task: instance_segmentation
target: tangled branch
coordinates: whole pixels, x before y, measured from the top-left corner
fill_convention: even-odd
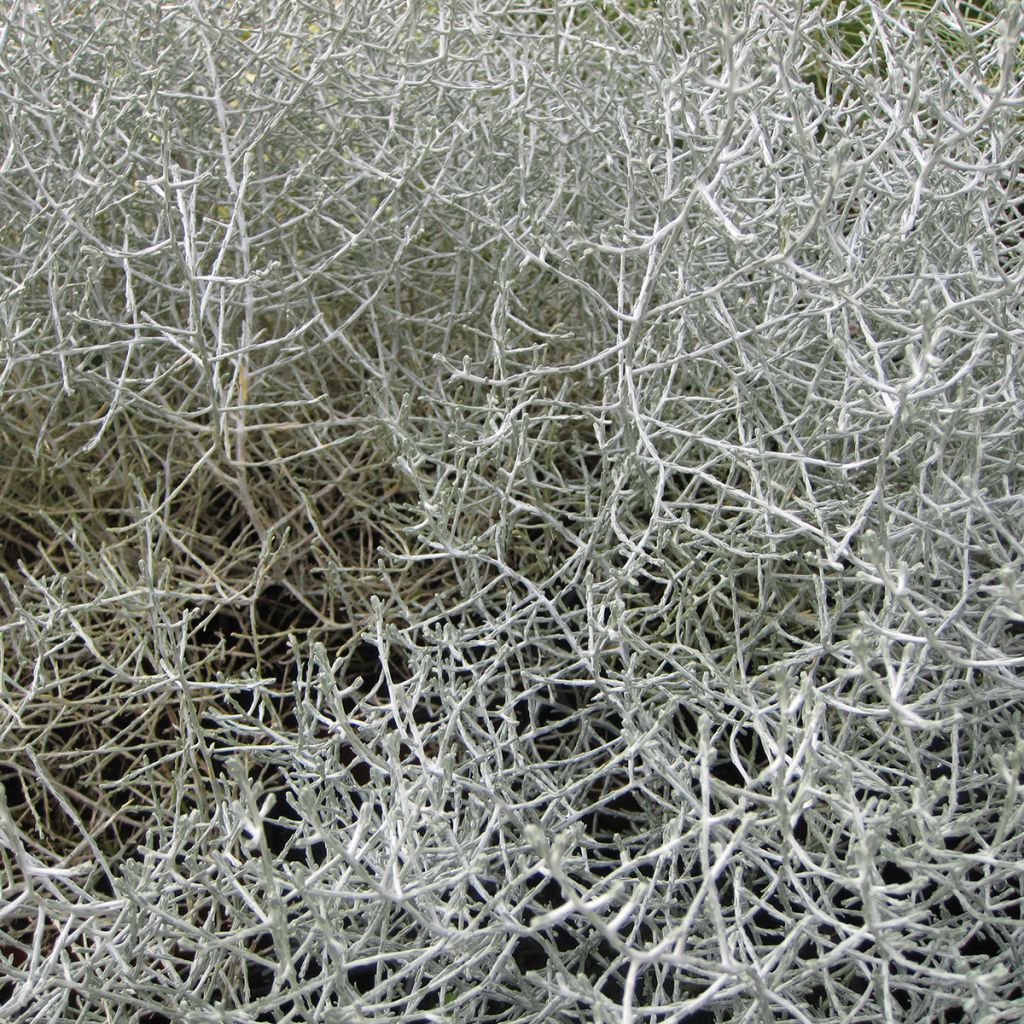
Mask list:
[[[1011,5],[876,2],[324,2],[113,3],[15,0],[0,22],[0,779],[0,999],[17,1022],[798,1022],[1020,1020],[1024,949],[1022,351],[1022,58],[1020,13]]]

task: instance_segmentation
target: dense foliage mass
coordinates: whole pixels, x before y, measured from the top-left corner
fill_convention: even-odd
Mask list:
[[[353,1022],[1018,1022],[1024,1005],[1024,530],[1022,357],[1024,70],[1019,5],[945,2],[453,0],[142,2],[14,0],[0,16],[0,991],[5,1021],[98,1024]]]

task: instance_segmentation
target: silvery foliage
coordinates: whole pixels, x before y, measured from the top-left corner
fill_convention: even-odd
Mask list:
[[[1020,1021],[1024,970],[1022,335],[1022,67],[1018,5],[675,0],[621,3],[436,0],[84,3],[14,0],[0,17],[0,461],[1,963],[4,1020],[23,1022],[517,1022]]]

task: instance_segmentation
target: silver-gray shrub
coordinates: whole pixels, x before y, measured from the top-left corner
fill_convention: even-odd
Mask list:
[[[1022,364],[1022,55],[1017,4],[649,1],[75,2],[13,0],[0,17],[0,997],[14,1022],[518,1022],[1019,1021],[1024,1010],[1024,869]]]

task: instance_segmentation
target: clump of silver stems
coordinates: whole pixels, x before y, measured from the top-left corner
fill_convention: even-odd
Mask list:
[[[111,1024],[299,1022],[996,1022],[1020,1020],[1024,963],[1022,331],[1024,76],[1019,5],[940,2],[433,0],[88,3],[13,0],[0,15],[0,993],[6,1021]]]

